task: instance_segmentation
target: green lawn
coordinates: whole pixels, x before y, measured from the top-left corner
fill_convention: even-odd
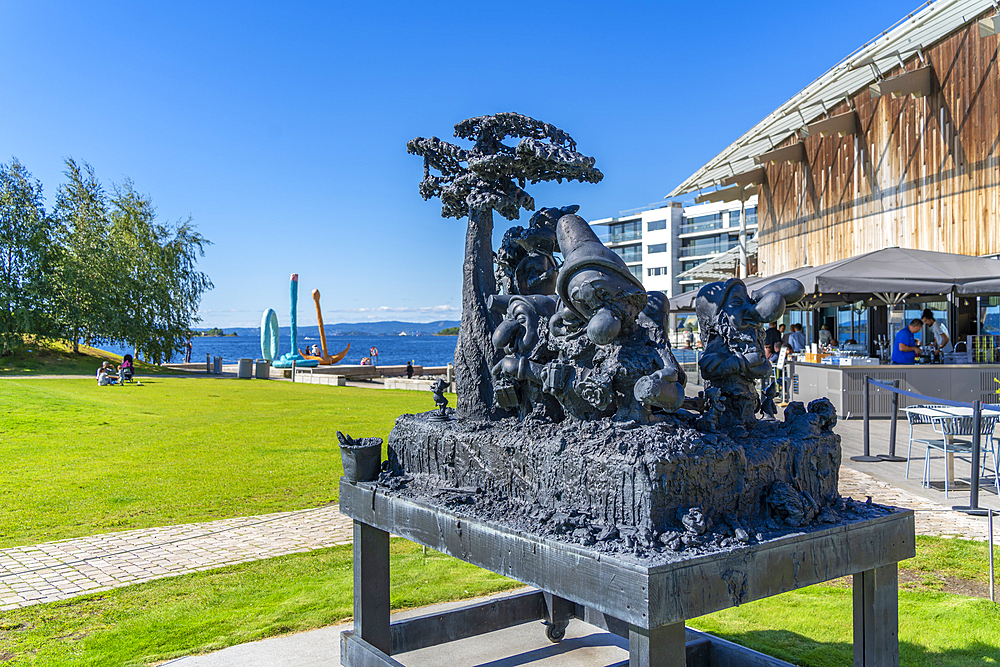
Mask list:
[[[431,393],[306,385],[275,381],[161,377],[144,379],[142,386],[98,387],[92,379],[0,380],[0,480],[0,548],[97,533],[209,520],[312,507],[337,500],[341,464],[336,432],[387,438],[397,415],[434,409]]]

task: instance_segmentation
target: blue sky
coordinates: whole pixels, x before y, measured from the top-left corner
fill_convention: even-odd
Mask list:
[[[89,162],[104,182],[130,177],[168,221],[192,216],[200,232],[214,243],[199,264],[216,286],[202,301],[203,326],[256,326],[264,308],[274,308],[287,325],[289,273],[300,273],[300,322],[313,322],[310,290],[321,289],[325,321],[459,319],[465,220],[441,219],[439,203],[420,199],[421,159],[406,154],[405,142],[416,136],[451,137],[456,121],[499,111],[518,111],[569,131],[606,176],[600,184],[543,184],[528,188],[539,206],[581,205],[580,215],[592,220],[661,200],[668,191],[783,102],[857,47],[918,7],[913,0],[744,3],[647,2],[227,3],[6,2],[0,2],[0,91],[0,161],[15,156],[42,182],[51,205],[66,156]],[[496,241],[510,223],[497,216]]]

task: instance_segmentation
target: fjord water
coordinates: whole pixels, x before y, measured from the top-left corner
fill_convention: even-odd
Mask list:
[[[342,364],[359,364],[362,358],[369,355],[371,346],[378,349],[378,365],[405,365],[409,360],[421,366],[443,366],[454,361],[454,354],[457,336],[420,335],[416,336],[327,336],[327,345],[329,354],[338,353],[350,344],[350,349]],[[227,336],[223,337],[196,337],[192,339],[193,348],[191,362],[203,362],[207,353],[212,357],[221,356],[224,363],[235,363],[242,358],[256,359],[262,357],[259,336]],[[306,337],[299,335],[299,347],[303,349],[314,344],[320,345],[319,335]],[[290,348],[290,335],[280,335],[280,354],[286,354]],[[112,345],[98,345],[100,347],[116,354],[123,354],[132,350]],[[173,362],[183,361],[183,353],[174,356]]]

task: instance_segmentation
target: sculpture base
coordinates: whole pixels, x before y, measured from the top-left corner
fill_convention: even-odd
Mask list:
[[[546,423],[523,421],[478,422],[459,420],[448,423],[433,423],[431,413],[398,417],[388,443],[391,470],[396,478],[383,480],[413,497],[436,495],[445,506],[462,506],[462,513],[514,525],[523,530],[589,545],[604,542],[608,549],[665,548],[678,549],[709,542],[724,547],[731,541],[748,542],[759,532],[839,520],[838,474],[841,457],[840,438],[830,430],[836,419],[827,401],[816,401],[808,413],[801,404],[790,406],[785,421],[761,422],[740,437],[696,430],[694,415],[671,415],[653,426],[609,421]]]
[[[422,500],[410,499],[377,484],[340,481],[340,511],[354,520],[354,632],[342,635],[342,663],[349,666],[400,666],[392,655],[476,635],[536,619],[544,619],[554,631],[548,637],[556,641],[569,618],[577,618],[629,639],[630,664],[683,666],[692,648],[685,640],[684,620],[850,574],[854,576],[854,645],[864,664],[898,666],[896,563],[915,554],[913,511],[879,507],[882,516],[866,519],[861,512],[834,525],[776,535],[758,544],[730,549],[723,553],[680,556],[676,558],[615,556],[529,534],[504,525],[468,517]],[[389,537],[391,533],[543,590],[431,617],[420,617],[389,626]],[[714,664],[776,664],[757,654],[764,661],[720,660]]]

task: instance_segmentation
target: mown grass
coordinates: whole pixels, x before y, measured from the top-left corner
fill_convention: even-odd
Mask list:
[[[341,546],[305,554],[297,554],[145,583],[85,597],[0,613],[0,664],[11,667],[144,665],[179,656],[204,652],[280,634],[316,628],[346,620],[352,615],[352,571],[351,546]],[[397,610],[426,604],[478,596],[520,587],[516,582],[430,550],[425,555],[419,546],[396,538],[391,542],[392,608]]]
[[[0,356],[0,376],[61,375],[79,375],[96,376],[96,372],[103,361],[110,361],[116,365],[121,361],[122,356],[80,344],[78,353],[72,352],[72,345],[67,341],[48,339],[31,339],[25,340],[24,344],[16,347],[10,355]],[[166,375],[179,374],[174,370],[137,361],[135,365],[136,372],[141,375]]]
[[[845,667],[853,664],[852,591],[846,588],[820,585],[809,587],[689,621],[693,627],[804,667]],[[899,616],[900,664],[910,667],[978,667],[1000,664],[1000,610],[987,599],[965,597],[943,593],[899,591]]]
[[[336,432],[387,438],[397,415],[434,409],[430,393],[295,384],[273,381],[165,377],[144,379],[142,386],[100,387],[91,379],[0,380],[0,480],[0,547],[29,544],[97,533],[201,521],[312,507],[336,501],[342,469]]]

